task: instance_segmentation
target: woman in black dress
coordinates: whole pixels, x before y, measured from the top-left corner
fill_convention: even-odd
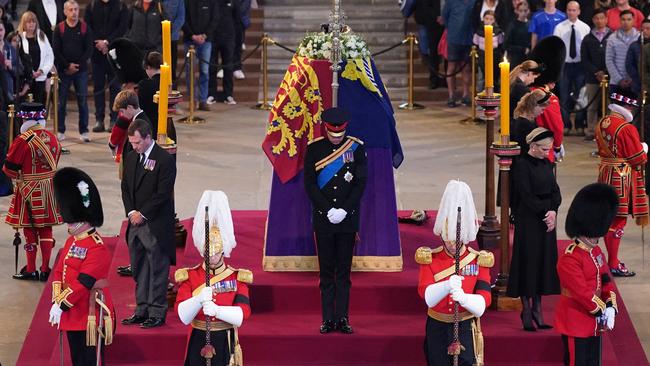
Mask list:
[[[521,148],[521,154],[522,156],[528,153],[528,144],[525,137],[538,126],[535,121],[536,117],[543,113],[545,109],[550,103],[550,94],[541,89],[537,89],[526,93],[519,101],[513,113],[513,117],[510,128],[511,132],[511,140],[517,142]]]
[[[534,324],[540,329],[548,329],[552,327],[544,323],[541,301],[541,296],[561,293],[556,269],[557,259],[556,216],[561,200],[560,190],[554,175],[552,164],[547,158],[553,142],[553,133],[545,128],[537,127],[525,137],[529,146],[527,153],[519,157],[514,172],[513,182],[515,186],[516,204],[513,208],[514,216],[514,239],[507,293],[511,297],[520,297],[523,305],[521,316],[524,331],[536,331]]]
[[[543,68],[536,62],[532,60],[528,60],[516,66],[509,74],[510,96],[510,115],[514,117],[514,110],[518,103],[524,95],[530,91],[529,87],[540,74]]]

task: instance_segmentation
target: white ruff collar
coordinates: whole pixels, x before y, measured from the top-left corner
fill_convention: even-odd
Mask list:
[[[633,120],[633,116],[631,112],[622,106],[615,104],[609,104],[608,108],[612,111],[616,113],[621,114],[625,119],[625,121],[629,123]]]

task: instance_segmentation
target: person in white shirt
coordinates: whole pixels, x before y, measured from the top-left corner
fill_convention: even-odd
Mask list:
[[[573,98],[571,98],[571,92],[576,99],[580,92],[581,88],[585,85],[585,74],[581,64],[581,56],[580,49],[583,38],[589,34],[591,29],[587,24],[578,19],[580,12],[580,4],[576,1],[570,1],[567,5],[566,9],[567,19],[557,24],[554,30],[553,35],[561,38],[566,47],[566,55],[563,76],[559,81],[559,96],[562,109],[562,116],[565,129],[564,134],[569,135],[571,131],[572,127],[570,116],[571,112],[574,108],[575,103]],[[575,121],[576,134],[584,136],[584,131],[586,119],[586,111],[576,112]]]

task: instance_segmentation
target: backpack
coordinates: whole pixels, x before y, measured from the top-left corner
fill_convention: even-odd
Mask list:
[[[81,36],[84,37],[87,31],[87,25],[85,21],[80,19],[79,21],[81,25]],[[65,21],[63,21],[58,24],[58,29],[60,34],[63,35],[63,34],[65,30]]]

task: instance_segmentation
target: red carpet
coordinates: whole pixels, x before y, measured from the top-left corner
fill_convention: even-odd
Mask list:
[[[268,273],[261,270],[262,250],[266,211],[234,211],[233,216],[238,244],[228,265],[253,270],[255,279],[251,292],[253,314],[240,330],[240,338],[247,366],[270,365],[424,365],[422,348],[427,308],[417,294],[417,266],[413,260],[415,250],[422,245],[437,246],[440,241],[432,235],[433,219],[423,226],[400,225],[405,270],[400,273],[353,273],[350,316],[356,333],[352,336],[339,334],[321,335],[317,331],[320,323],[320,304],[317,273]],[[517,313],[488,311],[482,319],[486,352],[486,365],[561,365],[562,354],[560,337],[553,330],[524,333]],[[165,327],[145,331],[138,328],[118,325],[114,343],[107,348],[106,359],[108,365],[181,365],[188,328],[182,325],[174,312],[170,310]],[[41,297],[18,360],[18,365],[57,365],[59,358],[57,333],[47,322],[50,305],[50,289],[49,285]],[[621,298],[615,331],[603,337],[604,365],[649,365]],[[131,278],[121,278],[113,270],[109,279],[119,319],[129,316],[134,308],[134,285]],[[114,254],[111,268],[128,263],[128,252],[124,241],[120,237],[106,238],[107,244]],[[553,306],[558,299],[550,297],[545,303],[545,317],[550,322],[553,317]],[[189,258],[179,251],[179,265],[195,265],[198,257]],[[191,233],[191,220],[186,220],[186,226]]]

